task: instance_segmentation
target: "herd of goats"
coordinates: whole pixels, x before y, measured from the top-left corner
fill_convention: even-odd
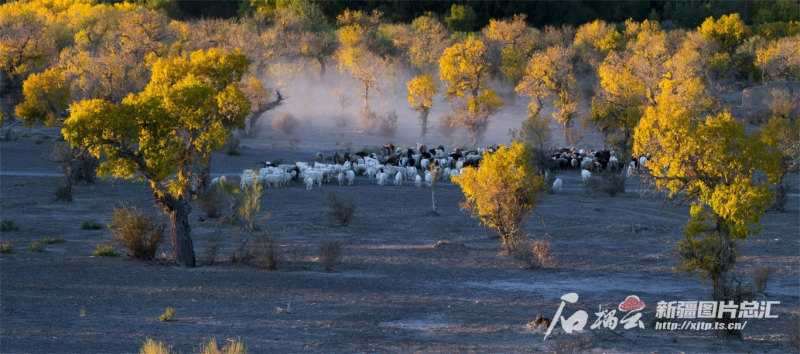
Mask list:
[[[494,153],[497,148],[493,146],[482,149],[467,151],[458,148],[448,154],[442,145],[430,150],[424,144],[416,144],[415,148],[402,149],[389,144],[382,147],[378,153],[357,152],[352,154],[348,151],[343,154],[336,152],[332,157],[333,163],[323,163],[323,155],[318,151],[314,165],[304,162],[275,165],[269,162],[260,162],[265,166],[258,170],[250,169],[244,170],[240,180],[240,189],[259,182],[269,188],[285,186],[294,181],[301,180],[308,191],[315,186],[321,187],[323,182],[329,182],[335,178],[340,185],[352,185],[356,175],[363,175],[376,180],[378,185],[385,186],[392,177],[396,186],[402,185],[408,180],[420,188],[424,182],[428,187],[435,180],[450,180],[451,177],[463,174],[466,168],[478,168],[484,155]],[[550,153],[552,168],[562,170],[570,169],[581,170],[583,182],[588,181],[592,172],[609,171],[619,171],[626,166],[619,162],[619,154],[614,150],[588,151],[564,148]],[[627,172],[629,178],[633,171],[646,163],[647,157],[631,158]],[[556,179],[551,189],[560,190],[562,183],[561,179]],[[211,185],[226,181],[225,175],[213,179]],[[424,178],[418,174],[419,169],[424,170]]]

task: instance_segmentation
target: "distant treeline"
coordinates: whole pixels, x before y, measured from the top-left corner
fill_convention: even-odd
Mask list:
[[[605,1],[591,0],[535,0],[524,1],[502,0],[448,1],[424,0],[417,1],[399,0],[308,0],[319,5],[329,21],[333,23],[337,15],[346,9],[367,11],[378,10],[384,13],[387,19],[393,22],[409,22],[422,15],[429,13],[444,17],[450,14],[452,4],[467,5],[474,11],[473,29],[480,29],[487,25],[491,19],[509,18],[516,14],[527,14],[528,24],[536,27],[570,25],[575,26],[598,19],[619,24],[627,19],[642,21],[646,19],[659,21],[667,27],[684,28],[697,28],[709,15],[716,18],[726,14],[739,13],[746,24],[753,25],[774,22],[800,21],[800,1],[796,0],[636,0],[609,0]],[[229,18],[246,14],[256,7],[274,9],[288,0],[143,0],[148,3],[157,3],[165,7],[173,7],[173,11],[168,11],[172,17],[183,19],[198,18]],[[120,2],[114,0],[104,2]]]

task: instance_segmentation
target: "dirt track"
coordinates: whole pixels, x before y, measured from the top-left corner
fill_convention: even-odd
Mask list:
[[[333,183],[308,191],[298,183],[287,188],[267,189],[261,211],[272,215],[259,224],[277,235],[285,261],[280,271],[264,271],[252,266],[237,267],[226,261],[233,247],[232,230],[226,229],[218,265],[181,269],[164,262],[89,257],[97,244],[112,244],[107,230],[80,230],[85,220],[107,221],[111,207],[125,200],[157,213],[146,184],[120,180],[75,187],[73,204],[52,202],[56,177],[32,177],[13,173],[58,173],[40,157],[53,143],[34,144],[33,138],[1,143],[0,184],[2,220],[13,220],[21,230],[2,233],[2,241],[12,242],[15,252],[0,255],[0,352],[137,352],[147,337],[162,340],[187,353],[211,336],[220,340],[241,338],[253,353],[313,351],[330,352],[400,351],[451,352],[540,352],[574,345],[576,334],[566,334],[559,328],[544,342],[545,329],[525,326],[537,316],[553,317],[564,293],[579,293],[579,303],[567,306],[565,314],[581,309],[589,313],[588,330],[598,306],[614,308],[629,295],[638,295],[646,304],[642,319],[646,328],[587,331],[594,352],[793,352],[786,342],[790,313],[800,313],[800,281],[799,198],[791,197],[788,212],[763,216],[761,233],[745,242],[737,270],[747,272],[756,265],[772,265],[777,273],[767,287],[767,300],[782,302],[772,310],[780,318],[748,320],[744,342],[715,340],[709,331],[658,331],[649,327],[659,301],[710,300],[711,286],[694,276],[671,272],[675,242],[680,239],[688,211],[683,206],[670,211],[659,196],[643,197],[636,193],[636,179],[628,182],[628,192],[613,199],[603,194],[591,199],[583,194],[577,170],[561,173],[565,188],[560,194],[545,196],[539,206],[558,265],[551,269],[525,270],[500,252],[500,241],[458,208],[462,193],[447,181],[437,187],[439,215],[430,214],[430,190],[412,185],[381,187],[361,175],[350,188]],[[214,155],[212,172],[233,175],[262,158],[309,161],[322,144],[332,147],[336,137],[304,137],[297,151],[283,147],[244,150],[244,156]],[[349,227],[334,227],[325,214],[325,198],[331,191],[357,199],[357,215]],[[316,258],[316,243],[323,234],[343,241],[345,259],[336,273],[325,273]],[[207,238],[216,228],[212,221],[199,221],[203,213],[196,207],[191,216],[195,249],[200,257]],[[67,239],[63,244],[46,245],[44,252],[27,252],[27,245],[48,236]],[[178,310],[175,322],[158,322],[158,316],[169,305]],[[291,249],[306,249],[306,255],[294,269],[288,263]],[[540,236],[546,232],[536,217],[526,224],[532,234]],[[170,254],[168,243],[159,250]],[[319,145],[301,145],[305,139]],[[290,314],[277,310],[289,306]]]

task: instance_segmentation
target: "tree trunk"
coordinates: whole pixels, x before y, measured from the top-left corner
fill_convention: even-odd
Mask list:
[[[568,126],[569,122],[565,120],[562,124],[563,126],[563,132],[564,142],[566,146],[572,146],[571,139],[569,136],[569,130],[568,132],[569,127]]]
[[[424,143],[426,135],[427,131],[427,120],[429,111],[427,109],[423,109],[420,116],[421,124],[421,133]]]
[[[788,200],[787,195],[787,189],[785,185],[785,179],[786,173],[782,173],[779,178],[778,182],[776,184],[776,189],[775,200],[772,208],[777,211],[782,212],[785,210],[785,206]]]
[[[716,263],[711,275],[713,287],[713,300],[721,302],[733,301],[736,296],[741,294],[734,293],[738,290],[732,288],[729,278],[729,274],[735,262],[735,246],[728,233],[724,228],[721,218],[717,223],[716,230],[718,234],[718,240],[715,257]],[[716,330],[716,335],[722,337],[733,336],[741,339],[742,335],[740,330],[728,329]],[[715,322],[724,324],[725,328],[730,324],[739,322],[738,318],[731,317],[729,313],[725,313],[722,318],[715,318]]]
[[[190,227],[188,218],[190,210],[186,200],[182,197],[176,199],[171,197],[165,206],[168,212],[171,225],[171,229],[170,234],[173,251],[172,252],[173,259],[176,265],[190,268],[195,266],[195,257],[193,247],[193,243],[190,237]]]
[[[322,77],[324,77],[326,73],[326,65],[324,60],[322,56],[318,56],[317,58],[318,62],[320,65],[320,73]]]

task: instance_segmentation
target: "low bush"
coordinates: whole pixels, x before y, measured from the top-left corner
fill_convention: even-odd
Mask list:
[[[397,128],[397,124],[398,116],[394,110],[389,112],[385,116],[381,116],[380,119],[381,120],[378,132],[378,136],[387,138],[392,137],[395,135]]]
[[[600,177],[594,174],[587,179],[587,180],[583,182],[584,186],[584,191],[588,197],[594,198],[598,192],[601,192],[604,188],[604,180]]]
[[[223,213],[225,203],[227,200],[226,193],[216,186],[210,186],[210,185],[197,191],[196,196],[197,204],[202,212],[203,211],[208,218],[215,219],[221,217]]]
[[[0,231],[7,232],[14,231],[18,231],[19,227],[11,220],[6,220],[1,222],[0,225]]]
[[[359,124],[361,128],[362,132],[366,132],[367,133],[371,132],[375,125],[377,120],[377,115],[374,111],[368,110],[362,110],[359,114]]]
[[[279,134],[290,134],[294,132],[296,128],[300,125],[300,121],[291,114],[289,113],[285,113],[273,119],[271,123],[272,128]]]
[[[223,144],[222,148],[228,156],[241,156],[241,151],[240,153],[239,148],[241,140],[236,134],[230,133]]]
[[[216,263],[216,257],[220,246],[221,236],[221,229],[217,228],[214,233],[210,236],[203,242],[204,250],[204,265],[212,265]]]
[[[509,238],[508,244],[509,254],[515,259],[523,263],[528,269],[536,269],[554,266],[554,257],[552,254],[549,242],[545,240],[533,241],[527,236],[522,236]]]
[[[73,202],[72,183],[68,177],[62,177],[57,184],[55,192],[55,200],[58,201]]]
[[[263,232],[256,235],[254,241],[254,256],[260,269],[267,270],[275,270],[279,269],[280,257],[279,247],[275,237],[267,232]]]
[[[326,272],[334,272],[335,266],[339,264],[342,258],[341,245],[340,241],[336,240],[332,240],[326,237],[321,237],[319,245],[319,256],[323,263]]]
[[[456,129],[454,125],[453,118],[451,114],[447,114],[439,117],[437,127],[437,132],[441,135],[448,138],[452,136]]]
[[[109,245],[96,245],[96,249],[94,253],[93,252],[93,256],[98,257],[116,257],[117,255],[115,252],[114,247]]]
[[[86,230],[97,230],[104,229],[104,226],[98,222],[94,220],[87,220],[89,221],[84,221],[81,226],[81,229]]]
[[[603,180],[603,188],[605,192],[609,194],[609,196],[614,197],[619,193],[625,193],[625,188],[626,176],[619,172],[608,170],[600,174]]]
[[[175,309],[171,307],[167,307],[164,313],[162,313],[159,317],[159,321],[165,322],[172,321],[177,313]]]
[[[9,242],[3,242],[0,246],[0,253],[12,253],[14,249],[13,245]]]
[[[329,209],[329,215],[341,226],[346,226],[351,220],[354,214],[357,204],[354,199],[348,198],[349,199],[340,198],[333,192],[328,195],[327,202]]]
[[[755,286],[755,292],[759,294],[764,294],[768,282],[771,278],[775,271],[773,267],[769,266],[756,266],[751,273],[751,277]]]
[[[115,240],[125,247],[130,257],[151,260],[155,259],[156,252],[158,248],[164,241],[164,235],[165,225],[155,222],[152,216],[147,215],[140,211],[135,206],[122,205],[121,207],[115,208],[111,214],[112,220],[108,226],[109,231],[115,236]]]

